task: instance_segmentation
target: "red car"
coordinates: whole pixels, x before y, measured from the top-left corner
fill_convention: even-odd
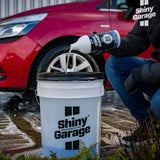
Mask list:
[[[51,6],[32,10],[25,12],[0,20],[0,91],[30,91],[36,89],[36,76],[37,72],[62,72],[66,71],[66,60],[70,44],[75,42],[80,36],[87,34],[92,34],[94,31],[99,32],[103,32],[113,30],[118,30],[121,36],[125,36],[132,28],[135,22],[136,21],[130,20],[132,16],[128,10],[124,0],[81,0],[71,3]],[[104,71],[104,64],[109,55],[107,53],[102,56],[86,55],[76,52],[71,55],[67,72],[81,72]],[[150,57],[150,54],[143,54],[146,58]]]

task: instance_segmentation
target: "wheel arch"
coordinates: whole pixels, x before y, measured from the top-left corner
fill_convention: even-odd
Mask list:
[[[59,45],[62,43],[64,43],[64,44],[69,42],[72,43],[76,42],[79,37],[77,36],[63,36],[65,37],[60,37],[49,42],[42,48],[36,56],[31,66],[31,67],[28,78],[27,83],[26,92],[32,89],[33,86],[31,85],[35,82],[33,82],[36,77],[35,73],[36,73],[38,65],[44,56],[50,49]],[[104,72],[103,71],[102,68],[104,67],[101,67],[102,63],[103,56],[102,55],[100,56],[92,56],[93,58],[96,62],[100,69],[100,71]],[[99,62],[99,57],[102,60],[100,61]],[[32,77],[35,76],[34,78]]]
[[[55,47],[61,43],[68,43],[66,42],[71,41],[71,44],[73,41],[73,43],[80,37],[76,36],[67,36],[63,37],[60,37],[53,40],[49,42],[43,47],[41,49],[37,55],[36,56],[31,66],[27,82],[27,86],[26,90],[30,89],[31,86],[32,88],[32,84],[33,82],[31,77],[34,76],[35,71],[36,72],[35,68],[39,66],[38,65],[41,60],[47,52],[48,51],[55,46]]]

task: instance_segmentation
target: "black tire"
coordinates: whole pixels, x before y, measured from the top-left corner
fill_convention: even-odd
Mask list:
[[[48,70],[50,64],[51,66],[51,62],[52,64],[55,59],[55,62],[57,57],[57,63],[55,63],[55,65],[57,68],[61,68],[60,63],[59,65],[57,56],[58,57],[62,56],[63,57],[68,54],[70,44],[60,44],[56,46],[55,46],[52,48],[46,51],[46,52],[42,58],[35,64],[31,75],[29,81],[29,85],[27,89],[27,91],[25,95],[29,96],[30,94],[32,98],[33,97],[34,97],[37,84],[36,79],[37,72],[38,73],[45,72],[59,72],[61,71],[51,69],[50,71]],[[76,55],[77,60],[76,61],[77,65],[80,65],[81,62],[85,62],[86,66],[88,65],[89,66],[79,71],[80,72],[98,72],[100,71],[99,68],[94,59],[91,55],[83,54],[75,51],[73,52],[72,52],[69,59],[70,61],[69,66],[70,70],[69,71],[73,72],[75,71],[70,69],[73,67],[70,63],[73,61],[73,55]],[[62,71],[65,72],[65,70]]]
[[[62,68],[61,61],[61,57],[63,58],[64,62],[65,63],[66,63],[68,58],[69,44],[64,44],[53,48],[45,54],[45,55],[41,61],[38,67],[37,73],[38,72],[64,72],[66,71],[63,65],[63,67]],[[74,51],[69,56],[69,60],[68,71],[71,72],[98,72],[99,70],[99,68],[96,63],[94,59],[89,55],[84,54]],[[75,61],[72,59],[76,57],[76,66],[77,64],[76,69],[73,69],[73,60],[75,63]],[[85,62],[86,65],[78,69],[77,70],[78,66],[82,65],[81,62]],[[49,67],[51,64],[55,66],[53,67],[56,67],[56,69],[49,69]],[[60,70],[57,69],[59,68]]]

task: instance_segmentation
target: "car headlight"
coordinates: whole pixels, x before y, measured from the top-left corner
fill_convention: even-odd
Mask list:
[[[28,33],[41,21],[47,16],[47,13],[40,13],[42,14],[37,14],[26,16],[16,18],[1,22],[0,25],[0,39],[2,38],[6,38],[10,37],[26,35]]]

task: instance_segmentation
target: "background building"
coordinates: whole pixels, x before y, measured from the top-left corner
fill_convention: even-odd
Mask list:
[[[46,6],[48,6],[58,4],[66,3],[74,1],[75,0],[0,0],[0,18],[2,18],[22,12],[28,10],[41,7]]]

